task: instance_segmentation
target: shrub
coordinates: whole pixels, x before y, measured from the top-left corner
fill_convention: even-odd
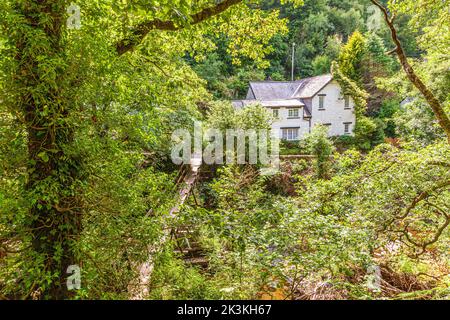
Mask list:
[[[330,166],[330,157],[334,149],[334,147],[331,141],[328,137],[328,128],[324,126],[320,125],[319,126],[315,126],[311,133],[305,136],[305,139],[301,142],[311,154],[317,156],[316,163],[316,171],[318,178],[323,179],[328,177]]]

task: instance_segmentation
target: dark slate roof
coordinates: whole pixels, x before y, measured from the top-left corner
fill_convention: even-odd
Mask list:
[[[304,79],[300,86],[297,89],[293,96],[297,98],[310,98],[314,96],[322,90],[327,84],[331,82],[333,78],[331,74],[326,74],[328,75],[325,75],[314,77]]]
[[[239,109],[240,109],[249,105],[254,104],[260,103],[260,102],[255,100],[249,99],[251,100],[233,100],[232,103],[233,107]]]
[[[246,99],[253,99],[265,101],[278,100],[294,98],[309,98],[314,96],[333,79],[331,74],[319,76],[310,78],[306,78],[301,80],[284,82],[274,81],[250,82],[249,92]]]
[[[291,97],[295,92],[300,85],[300,81],[288,82],[264,81],[262,82],[250,82],[250,89],[253,94],[255,99],[260,100],[274,100],[287,99]],[[248,95],[251,96],[251,94]]]

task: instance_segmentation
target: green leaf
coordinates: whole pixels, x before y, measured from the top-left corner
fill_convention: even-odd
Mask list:
[[[49,158],[46,152],[45,151],[38,154],[39,159],[40,157],[44,162],[48,162],[49,160]]]

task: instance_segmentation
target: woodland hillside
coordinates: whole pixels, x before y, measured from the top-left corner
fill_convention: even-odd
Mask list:
[[[294,300],[383,299],[450,299],[450,10],[449,0],[185,0],[181,1],[51,0],[1,0],[0,5],[0,299],[290,299]],[[295,80],[330,72],[356,104],[356,126],[354,135],[328,137],[325,128],[317,125],[305,139],[297,142],[281,142],[280,170],[274,175],[261,174],[262,163],[183,165],[172,160],[173,132],[182,129],[191,134],[199,121],[206,129],[269,129],[273,117],[261,105],[235,110],[229,101],[246,97],[249,80],[291,80],[292,66]]]

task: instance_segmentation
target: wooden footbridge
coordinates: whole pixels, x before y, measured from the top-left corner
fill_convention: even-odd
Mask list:
[[[200,170],[202,162],[202,158],[193,156],[188,165],[183,165],[180,169],[175,186],[175,190],[179,190],[175,204],[164,219],[165,221],[163,234],[159,241],[155,244],[148,246],[148,260],[138,266],[139,278],[129,285],[129,292],[132,300],[144,300],[149,294],[148,289],[154,267],[154,257],[169,239],[175,238],[178,249],[177,251],[184,256],[187,263],[205,266],[206,260],[199,255],[201,250],[192,239],[192,231],[188,228],[182,228],[176,229],[170,226],[174,224],[170,223],[175,219],[181,208],[189,197],[200,175]]]

